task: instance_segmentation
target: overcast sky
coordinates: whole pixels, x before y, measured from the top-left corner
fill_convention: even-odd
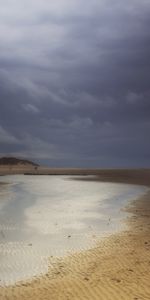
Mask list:
[[[150,167],[150,0],[57,0],[53,1],[41,0],[0,0],[0,155],[10,155],[24,157],[51,166],[64,167]]]

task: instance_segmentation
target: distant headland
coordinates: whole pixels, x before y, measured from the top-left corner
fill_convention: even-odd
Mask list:
[[[0,160],[0,166],[36,166],[34,167],[38,166],[38,164],[33,162],[29,160],[18,158],[14,157],[10,157],[4,156],[6,157],[1,157]]]

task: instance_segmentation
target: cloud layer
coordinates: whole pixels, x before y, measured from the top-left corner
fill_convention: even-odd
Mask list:
[[[6,154],[24,156],[52,166],[89,167],[150,166],[150,141],[149,137],[150,127],[150,84],[149,80],[150,66],[150,2],[146,0],[141,1],[137,0],[124,1],[116,0],[87,1],[83,0],[58,0],[54,1],[38,0],[0,0],[0,103],[0,155]]]

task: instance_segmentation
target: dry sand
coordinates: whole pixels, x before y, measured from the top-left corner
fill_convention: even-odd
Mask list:
[[[0,300],[22,300],[26,299],[37,300],[62,300],[81,299],[120,300],[139,300],[150,299],[150,192],[140,199],[134,202],[125,209],[133,214],[127,221],[129,226],[129,230],[118,234],[113,235],[100,241],[94,249],[75,254],[63,259],[54,259],[53,268],[49,268],[49,272],[44,276],[34,279],[30,282],[25,282],[18,285],[0,289]],[[133,172],[128,171],[129,177],[125,174],[123,179],[123,170],[120,176],[122,181],[128,182],[148,185],[150,182],[150,170],[145,173],[135,171],[135,177]],[[120,181],[120,177],[118,177],[111,172],[112,181]]]

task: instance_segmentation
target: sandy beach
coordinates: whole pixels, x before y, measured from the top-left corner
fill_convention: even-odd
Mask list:
[[[133,213],[126,220],[129,229],[120,233],[114,234],[97,242],[96,246],[92,249],[87,250],[80,253],[74,254],[64,258],[53,259],[53,266],[49,270],[46,275],[34,279],[28,282],[24,282],[5,288],[0,288],[0,299],[4,300],[37,299],[37,300],[46,299],[55,300],[60,299],[64,300],[79,299],[90,299],[112,300],[116,299],[135,300],[150,299],[150,289],[149,285],[150,277],[150,191],[138,200],[134,201],[124,209],[128,212]],[[150,170],[123,171],[120,170],[114,171],[104,171],[92,180],[122,182],[131,183],[148,186],[150,185]]]
[[[0,300],[150,300],[150,82],[150,0],[102,0],[98,1],[74,0],[0,0],[0,217]]]

